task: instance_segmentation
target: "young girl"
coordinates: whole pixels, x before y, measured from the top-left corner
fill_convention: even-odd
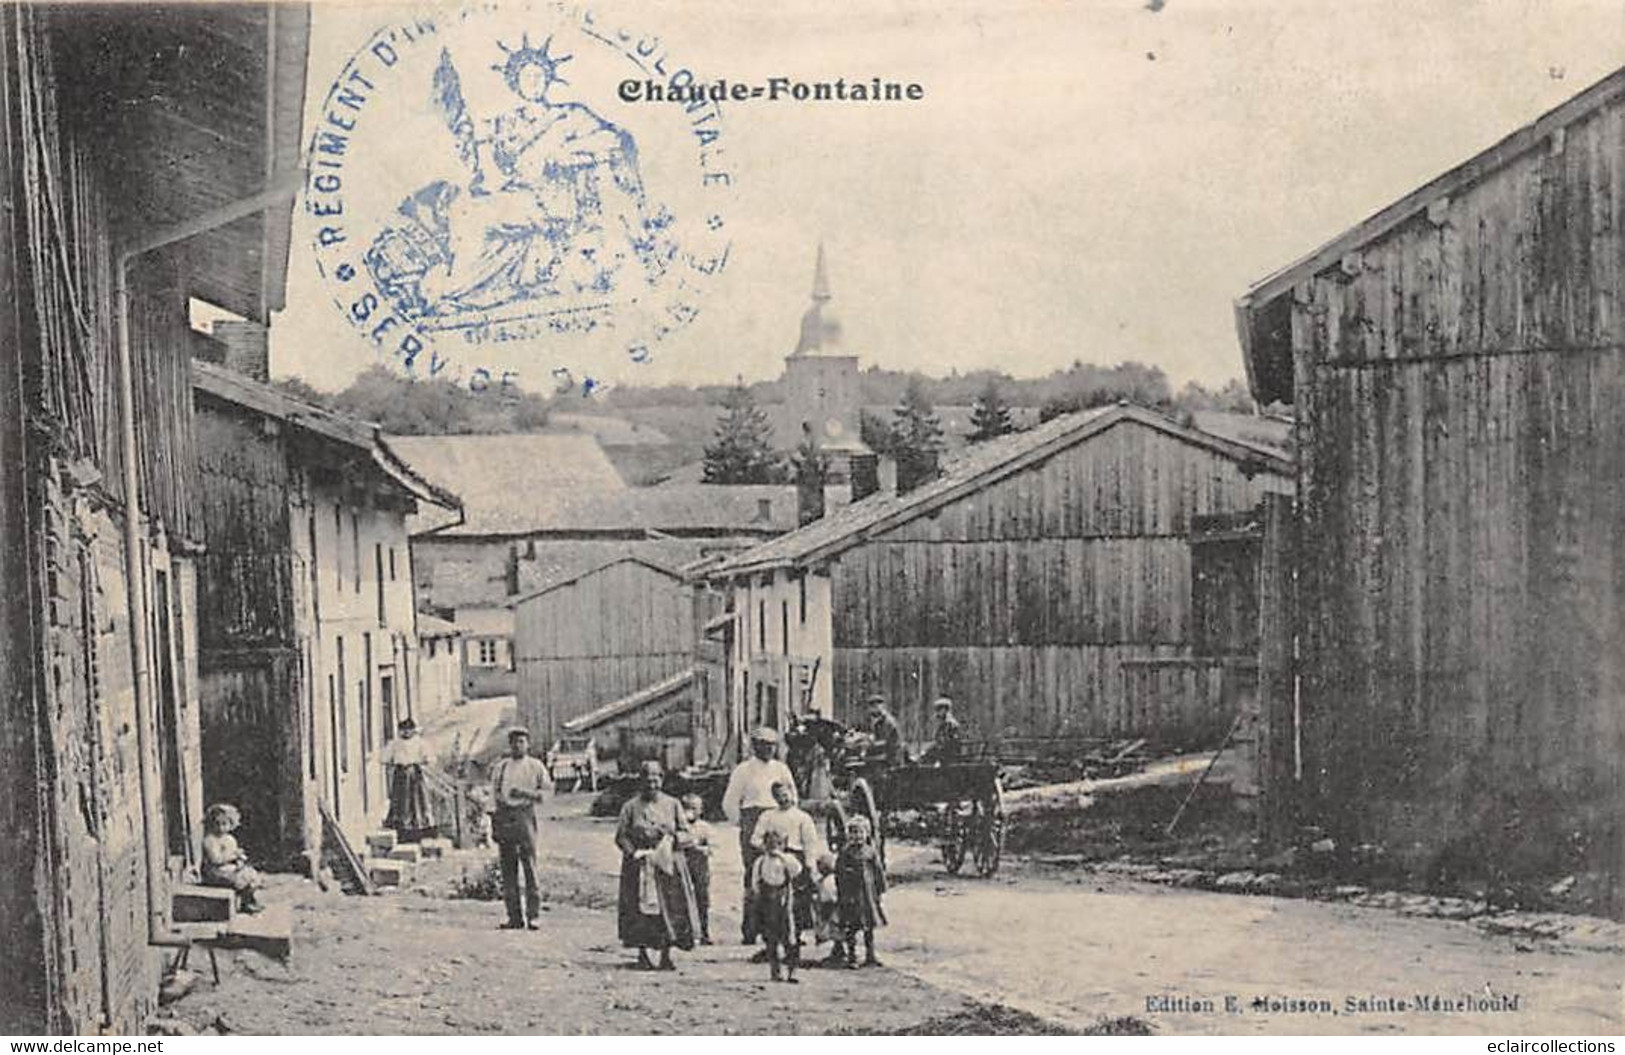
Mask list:
[[[204,885],[231,888],[237,892],[240,910],[246,913],[258,913],[262,908],[256,893],[264,884],[263,876],[249,865],[232,832],[240,825],[240,813],[230,804],[216,803],[207,809],[205,819],[205,834],[202,840],[203,862],[200,876]]]
[[[796,984],[795,973],[799,965],[799,947],[796,940],[793,903],[795,881],[802,871],[801,861],[785,850],[785,839],[779,831],[769,830],[763,833],[762,853],[751,866],[750,888],[757,932],[766,944],[773,980]],[[781,975],[781,949],[786,969]]]
[[[698,911],[699,943],[705,945],[712,944],[709,934],[709,894],[710,860],[712,849],[712,828],[703,818],[703,801],[699,795],[691,793],[683,796],[680,800],[688,823],[691,840],[684,846],[684,853],[694,888],[696,905]]]
[[[835,864],[839,912],[845,934],[847,968],[856,969],[856,942],[858,934],[862,933],[866,951],[864,965],[881,966],[874,949],[874,929],[887,923],[880,899],[886,886],[884,871],[872,841],[870,824],[867,818],[859,816],[850,819],[846,825],[845,840]]]

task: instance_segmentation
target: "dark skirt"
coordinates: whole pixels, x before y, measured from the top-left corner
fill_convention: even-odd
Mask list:
[[[692,880],[682,853],[675,855],[675,867],[672,875],[656,872],[656,885],[659,895],[660,912],[656,915],[645,915],[639,909],[639,883],[643,862],[623,854],[618,895],[618,932],[622,946],[661,949],[672,947],[689,950],[694,947],[697,928],[697,911]]]
[[[436,825],[428,797],[421,764],[394,766],[389,798],[389,809],[384,825],[406,836],[433,832]]]
[[[887,923],[881,900],[880,885],[876,878],[877,862],[842,858],[837,864],[838,911],[843,928],[849,931],[870,930]]]

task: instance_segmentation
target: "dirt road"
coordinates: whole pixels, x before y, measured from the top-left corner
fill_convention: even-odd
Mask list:
[[[585,796],[558,799],[543,832],[543,882],[551,906],[540,933],[498,931],[500,904],[444,898],[452,871],[482,872],[484,858],[471,854],[427,870],[423,889],[367,899],[320,893],[309,883],[287,881],[279,894],[296,900],[295,957],[288,969],[243,952],[218,989],[204,985],[176,1006],[185,1019],[202,1027],[221,1017],[229,1030],[258,1033],[549,1033],[886,1032],[974,1027],[986,1004],[1005,1004],[1074,1030],[1129,1016],[1162,1033],[1620,1033],[1622,1026],[1622,957],[1534,947],[1458,924],[1350,906],[1184,890],[1012,863],[994,880],[945,877],[925,847],[894,846],[895,883],[886,900],[893,924],[879,935],[884,970],[808,970],[799,986],[772,985],[737,943],[739,864],[727,830],[713,869],[714,935],[724,943],[681,956],[679,976],[629,971],[630,956],[614,943],[612,823],[585,817]],[[1460,1011],[1413,1010],[1420,995],[1472,1006]],[[1005,1021],[1016,1032],[1043,1028],[1041,1021]],[[1351,1010],[1348,1000],[1366,1000],[1369,1010]],[[1279,1003],[1255,1008],[1256,997]]]

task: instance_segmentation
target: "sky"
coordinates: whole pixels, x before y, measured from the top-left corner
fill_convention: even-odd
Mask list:
[[[697,315],[658,343],[645,364],[595,348],[561,352],[524,343],[480,350],[480,362],[540,390],[557,358],[612,383],[707,383],[775,378],[795,343],[819,243],[826,247],[833,308],[860,363],[940,374],[988,367],[1030,377],[1072,364],[1136,360],[1160,366],[1174,383],[1220,384],[1242,374],[1231,303],[1251,285],[1625,64],[1625,0],[1432,0],[1428,2],[1245,0],[1056,0],[868,0],[864,2],[693,0],[682,5],[596,4],[601,23],[637,26],[708,81],[883,79],[922,84],[922,101],[876,105],[747,101],[722,107],[728,167],[728,264],[692,297]],[[390,360],[342,317],[297,210],[286,308],[272,323],[273,372],[337,389],[370,363]],[[317,2],[312,27],[306,130],[318,126],[332,80],[378,27],[430,8]],[[449,156],[420,125],[385,120],[403,92],[383,87],[367,113],[372,140],[357,132],[353,163],[381,165],[387,129],[392,171]],[[697,217],[691,152],[651,131],[639,140],[651,195],[669,194],[685,224]],[[607,120],[640,131],[661,114],[616,100],[611,83],[589,73],[569,89]],[[510,10],[505,26],[532,24]]]

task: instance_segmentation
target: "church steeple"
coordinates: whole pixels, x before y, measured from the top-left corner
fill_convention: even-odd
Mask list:
[[[846,356],[841,347],[841,325],[829,306],[832,297],[829,285],[824,245],[820,243],[817,250],[814,278],[811,293],[811,303],[802,318],[799,339],[792,357],[811,356]]]
[[[824,245],[821,241],[817,248],[815,271],[811,296],[813,302],[827,302],[831,297],[828,280]]]

